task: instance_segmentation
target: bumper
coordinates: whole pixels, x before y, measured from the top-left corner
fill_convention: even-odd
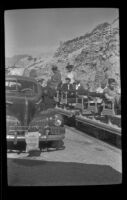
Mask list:
[[[44,135],[39,137],[39,141],[46,141],[44,142],[48,141],[51,141],[56,140],[54,141],[59,140],[63,140],[65,138],[65,134],[62,134],[58,135],[46,135],[48,136]],[[15,141],[15,136],[14,135],[12,136],[13,135],[8,135],[6,139],[8,143],[9,142],[12,141],[12,142]],[[21,141],[25,142],[25,136],[17,136],[16,140],[18,141],[16,142]]]
[[[65,127],[57,127],[59,128],[53,127],[52,129],[50,128],[48,135],[44,129],[42,133],[39,132],[39,141],[44,141],[63,140],[65,137]],[[8,133],[6,137],[7,142],[11,141],[15,143],[17,143],[19,141],[23,141],[25,142],[26,140],[25,131],[23,135],[19,134],[15,131],[14,130],[12,134],[10,134],[11,132]],[[31,132],[29,131],[29,133],[33,133]]]
[[[65,127],[59,126],[61,127],[57,127],[52,126],[48,127],[39,131],[39,142],[42,141],[46,142],[47,141],[54,141],[63,140],[65,137]],[[7,143],[8,142],[14,142],[12,143],[17,144],[19,142],[26,142],[26,136],[25,136],[28,131],[30,133],[35,132],[37,131],[28,130],[30,131],[26,130],[28,129],[24,130],[26,128],[24,127],[18,127],[14,130],[9,130],[6,136]],[[20,133],[23,132],[24,132],[24,133]]]

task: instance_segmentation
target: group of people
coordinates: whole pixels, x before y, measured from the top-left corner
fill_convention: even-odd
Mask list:
[[[71,92],[69,93],[76,91],[74,90],[78,90],[79,87],[81,87],[80,81],[76,80],[76,75],[74,71],[73,70],[73,65],[68,64],[66,67],[67,71],[67,73],[64,83],[63,83],[61,79],[61,75],[59,71],[56,66],[53,66],[52,71],[53,69],[53,76],[51,78],[50,82],[53,87],[55,84],[55,89],[59,91],[68,92],[68,93]],[[55,68],[55,72],[54,70]]]
[[[53,66],[52,69],[53,75],[52,73],[51,79],[47,81],[47,85],[46,88],[48,88],[47,93],[50,97],[54,98],[56,91],[59,91],[59,93],[63,92],[67,92],[68,96],[68,97],[75,94],[82,95],[90,96],[90,94],[92,94],[89,90],[89,88],[85,89],[81,83],[80,81],[76,80],[76,76],[74,72],[73,71],[73,65],[68,64],[66,67],[67,71],[67,75],[64,83],[62,81],[61,74],[57,67],[58,66]],[[95,93],[98,94],[103,94],[103,96],[106,100],[110,100],[114,102],[116,108],[122,109],[121,108],[121,98],[120,91],[119,93],[117,89],[116,91],[116,83],[115,79],[109,77],[108,82],[106,86],[102,81],[101,86],[97,88]],[[96,98],[98,103],[102,103],[102,98],[98,97]],[[43,97],[46,96],[45,89],[45,87],[44,86],[43,93]],[[42,80],[42,82],[41,85],[43,82]]]

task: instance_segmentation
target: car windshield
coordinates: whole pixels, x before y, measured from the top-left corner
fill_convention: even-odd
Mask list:
[[[23,80],[6,80],[6,91],[9,92],[14,92],[18,93],[17,92],[21,94],[29,95],[32,96],[30,95],[35,95],[37,92],[37,84],[31,81]]]

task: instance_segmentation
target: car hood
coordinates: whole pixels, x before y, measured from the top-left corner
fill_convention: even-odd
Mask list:
[[[36,104],[35,100],[25,97],[26,98],[18,98],[20,99],[15,98],[7,99],[6,102],[6,115],[12,116],[19,120],[22,126],[23,125],[28,125],[33,118],[35,114],[37,109],[36,108]]]

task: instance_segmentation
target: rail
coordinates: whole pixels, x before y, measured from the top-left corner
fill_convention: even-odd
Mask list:
[[[117,127],[112,127],[113,125],[106,124],[98,121],[99,120],[96,121],[95,119],[91,119],[85,118],[81,116],[76,116],[75,118],[77,119],[75,120],[83,123],[86,123],[91,126],[93,126],[97,128],[105,130],[114,134],[116,134],[120,136],[121,136],[121,128]]]

